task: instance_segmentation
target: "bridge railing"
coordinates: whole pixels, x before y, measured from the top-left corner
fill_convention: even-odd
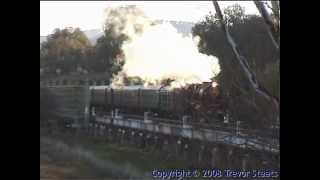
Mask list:
[[[250,128],[243,125],[242,126],[234,122],[228,123],[224,123],[220,121],[216,121],[214,122],[209,124],[197,122],[197,123],[193,122],[187,123],[194,129],[209,129],[211,130],[227,132],[231,134],[236,137],[239,137],[251,139],[257,139],[262,142],[266,140],[266,143],[270,143],[272,141],[278,141],[280,137],[279,136],[279,129],[266,129],[268,130],[254,129]],[[183,126],[183,121],[181,120],[169,119],[154,117],[149,117],[148,119],[152,121],[155,124],[163,123],[168,124]],[[136,115],[128,114],[121,113],[121,116],[126,119],[134,119],[138,120],[143,121],[144,117],[140,115]],[[107,112],[109,113],[104,113],[104,115],[111,116],[111,113]]]
[[[95,85],[108,85],[110,84],[109,80],[81,80],[83,79],[77,80],[73,80],[63,79],[61,80],[44,80],[40,81],[40,86],[74,86]]]
[[[134,119],[122,117],[114,118],[113,121],[106,119],[111,119],[110,115],[105,117],[101,117],[97,118],[99,122],[108,124],[111,123],[117,126],[122,126],[130,128],[145,130],[153,132],[158,132],[169,135],[181,136],[186,138],[202,140],[227,144],[244,148],[263,150],[276,153],[279,152],[279,141],[277,140],[265,138],[266,139],[258,139],[247,136],[232,133],[221,130],[222,129],[216,130],[204,128],[196,129],[191,126],[187,128],[181,125],[174,124],[161,122],[156,123],[152,122],[144,122],[142,117],[140,115],[140,120],[137,116]]]

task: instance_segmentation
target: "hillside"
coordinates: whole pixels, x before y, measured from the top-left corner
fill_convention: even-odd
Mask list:
[[[169,21],[159,20],[156,22],[168,22],[172,24],[177,30],[178,32],[183,34],[185,36],[192,32],[191,31],[191,30],[194,25],[195,24],[190,22],[174,21]],[[90,30],[85,30],[84,32],[89,39],[92,44],[95,44],[97,39],[103,35],[103,31],[99,29],[94,29]],[[40,36],[40,44],[44,41],[46,40],[46,36]]]

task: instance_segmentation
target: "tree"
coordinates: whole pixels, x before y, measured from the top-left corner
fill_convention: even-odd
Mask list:
[[[128,40],[128,37],[124,34],[119,33],[118,27],[116,27],[113,21],[114,19],[110,17],[106,19],[104,26],[104,35],[98,39],[96,44],[94,48],[94,63],[91,64],[91,68],[98,72],[107,72],[111,75],[113,74],[117,74],[121,69],[124,63],[123,60],[122,44],[127,40]],[[114,16],[119,16],[118,12],[112,9],[110,13]]]
[[[199,44],[199,48],[201,52],[218,57],[221,68],[221,72],[217,78],[224,97],[228,102],[228,108],[233,118],[247,123],[252,127],[268,127],[276,120],[276,108],[269,108],[274,107],[273,103],[260,96],[253,87],[251,82],[242,66],[248,67],[254,78],[253,81],[259,82],[259,88],[264,87],[263,91],[268,92],[272,97],[279,98],[279,67],[277,50],[269,36],[263,18],[253,15],[245,15],[244,9],[238,5],[228,6],[224,11],[224,18],[220,18],[218,13],[214,15],[210,14],[202,21],[196,24],[193,29],[193,36],[198,35],[201,39]],[[237,45],[235,50],[230,44],[224,28],[228,29],[228,31]],[[240,51],[247,61],[242,64],[238,61],[238,57],[233,50]]]
[[[87,63],[88,57],[88,53],[92,48],[90,42],[84,33],[78,28],[75,29],[71,28],[67,28],[62,30],[56,29],[53,34],[49,35],[48,40],[41,44],[40,55],[40,67],[44,69],[47,73],[52,74],[56,74],[57,71],[59,71],[63,74],[67,74],[71,72],[76,71],[77,67],[80,66],[85,67]]]
[[[121,46],[123,41],[119,38],[115,38],[111,36],[108,30],[106,30],[104,36],[103,36],[98,39],[96,44],[94,48],[94,56],[93,61],[95,62],[92,62],[90,68],[96,72],[107,72],[110,74],[114,74],[118,72],[121,68],[123,62],[119,61],[122,54]]]
[[[254,1],[255,4],[264,20],[267,26],[269,35],[273,42],[275,47],[279,50],[280,36],[280,14],[279,1],[273,1],[271,2],[272,6],[271,11],[272,9],[273,15],[270,15],[267,11],[265,7],[265,3],[264,3],[260,1]]]

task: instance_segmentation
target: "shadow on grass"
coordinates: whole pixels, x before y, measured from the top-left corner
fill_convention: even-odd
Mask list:
[[[46,134],[42,134],[40,137],[40,159],[45,159],[46,155],[50,159],[52,163],[62,167],[67,166],[75,168],[72,172],[66,175],[66,178],[126,178],[144,178],[142,179],[151,178],[152,169],[165,169],[177,167],[184,167],[185,165],[183,162],[171,160],[167,161],[160,157],[164,155],[159,152],[146,152],[134,147],[127,145],[120,145],[112,143],[108,143],[104,140],[85,136],[86,135],[64,133],[60,133],[54,136]]]

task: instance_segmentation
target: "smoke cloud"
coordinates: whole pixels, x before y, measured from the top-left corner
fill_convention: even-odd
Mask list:
[[[115,36],[125,35],[129,38],[123,43],[122,48],[124,55],[124,65],[122,71],[113,78],[112,86],[123,85],[123,79],[125,76],[130,77],[140,77],[145,83],[145,85],[159,85],[164,80],[168,79],[175,80],[171,83],[171,87],[180,87],[188,84],[208,82],[220,72],[219,60],[215,57],[199,53],[198,47],[199,37],[191,37],[191,35],[185,37],[181,34],[169,23],[163,23],[161,24],[153,22],[146,16],[142,10],[134,6],[126,6],[106,10],[106,26],[112,27]]]

